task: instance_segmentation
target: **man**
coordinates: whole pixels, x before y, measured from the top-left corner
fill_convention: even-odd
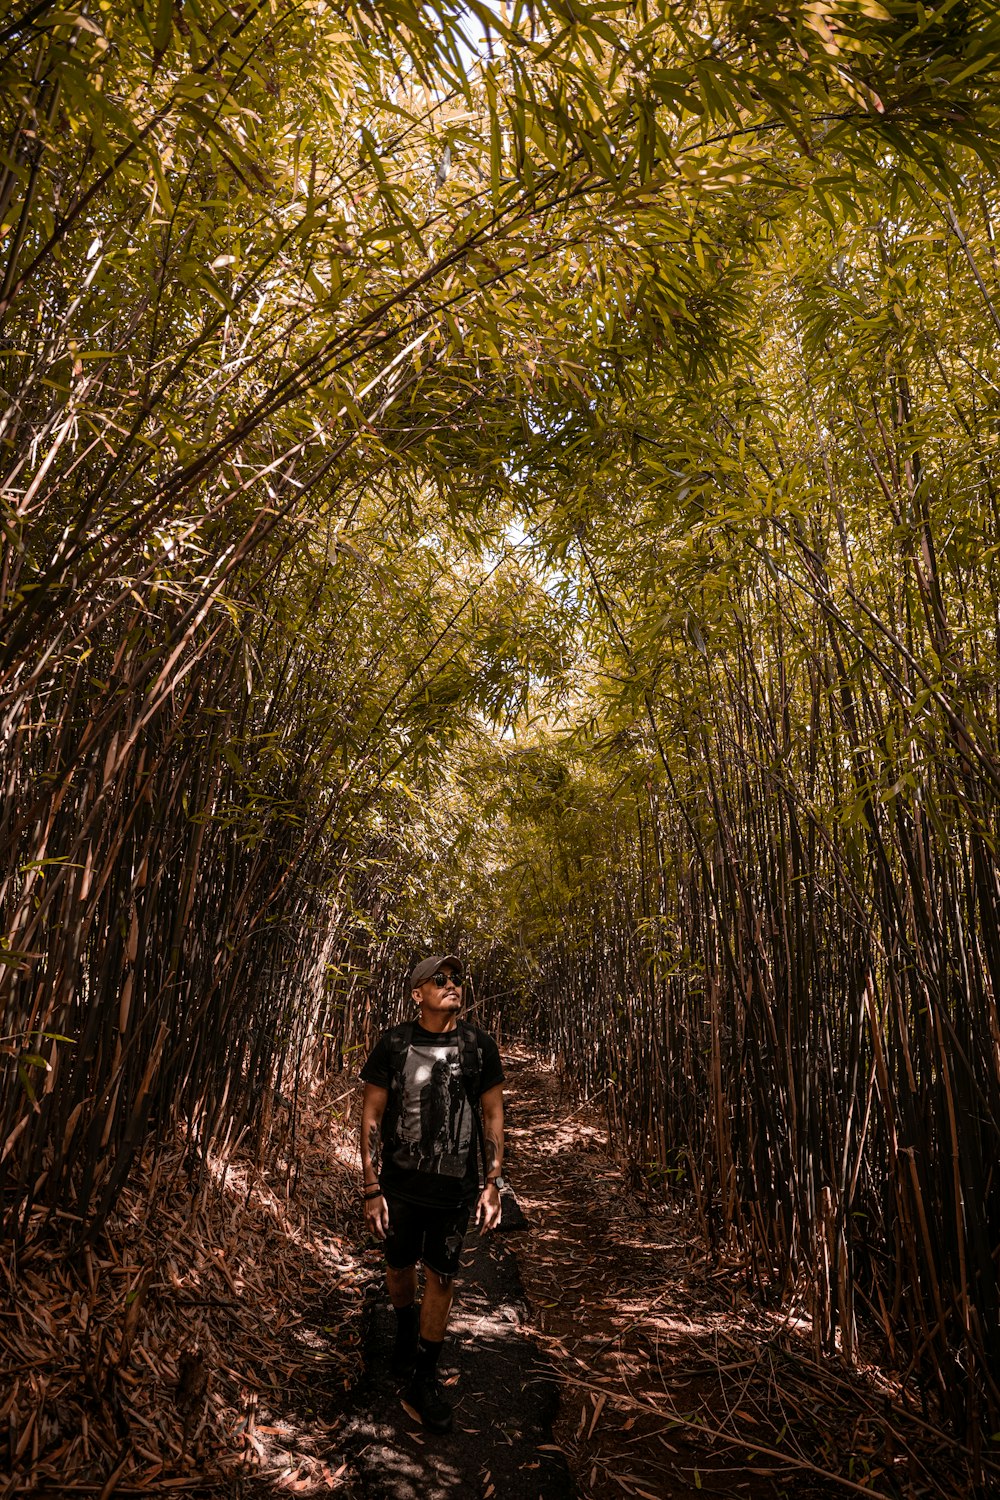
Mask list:
[[[361,1071],[365,1086],[362,1113],[361,1144],[366,1222],[375,1236],[384,1242],[389,1296],[398,1318],[392,1368],[398,1376],[413,1374],[404,1396],[429,1430],[441,1433],[450,1429],[453,1415],[437,1374],[463,1242],[473,1204],[481,1235],[499,1222],[503,1134],[502,1066],[496,1044],[485,1032],[458,1018],[463,1004],[464,968],[457,956],[432,956],[417,964],[410,976],[411,995],[419,1010],[419,1020],[401,1024],[382,1034]],[[416,1261],[424,1266],[424,1294],[418,1310]],[[484,1186],[479,1190],[478,1160],[484,1159]]]

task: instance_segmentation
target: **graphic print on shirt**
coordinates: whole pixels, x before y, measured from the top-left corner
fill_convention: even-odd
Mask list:
[[[392,1154],[395,1164],[406,1170],[416,1170],[461,1179],[466,1174],[472,1137],[472,1114],[466,1098],[458,1048],[430,1047],[415,1043],[408,1050],[403,1072],[402,1102]]]

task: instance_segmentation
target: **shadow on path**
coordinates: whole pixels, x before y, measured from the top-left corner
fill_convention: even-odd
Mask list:
[[[515,1258],[501,1238],[482,1239],[473,1231],[469,1236],[442,1362],[442,1377],[455,1408],[454,1428],[444,1437],[426,1432],[402,1405],[399,1387],[387,1370],[396,1322],[380,1276],[371,1286],[365,1313],[365,1375],[354,1393],[353,1408],[339,1442],[349,1459],[352,1494],[363,1500],[467,1500],[569,1500],[577,1493],[562,1453],[545,1448],[552,1443],[551,1427],[558,1409],[558,1393],[550,1362],[523,1330],[528,1312]]]

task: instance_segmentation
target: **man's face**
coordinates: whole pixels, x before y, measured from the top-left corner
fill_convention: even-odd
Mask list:
[[[462,977],[451,964],[446,964],[419,987],[413,991],[414,997],[426,1012],[438,1015],[454,1014],[460,1011],[463,1001]]]

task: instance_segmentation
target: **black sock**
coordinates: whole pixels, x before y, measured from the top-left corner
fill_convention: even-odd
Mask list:
[[[416,1360],[416,1374],[421,1375],[431,1375],[436,1369],[444,1341],[429,1341],[421,1334],[418,1341]]]
[[[398,1344],[415,1343],[419,1328],[419,1309],[417,1304],[413,1302],[403,1307],[395,1307],[397,1322],[396,1338]]]

